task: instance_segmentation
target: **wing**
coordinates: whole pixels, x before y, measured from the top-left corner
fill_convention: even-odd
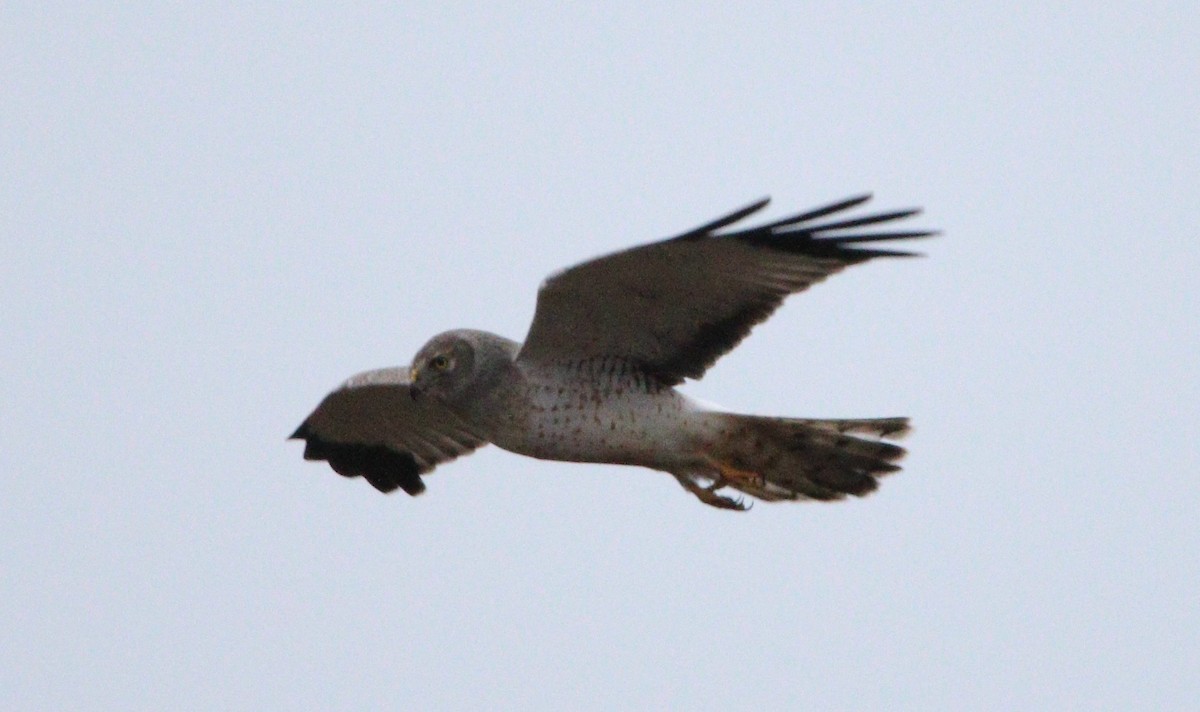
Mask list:
[[[909,256],[913,253],[857,247],[863,243],[924,237],[935,232],[859,230],[915,215],[920,210],[904,210],[836,220],[821,220],[865,203],[871,197],[867,194],[743,231],[718,232],[766,206],[767,198],[679,236],[594,259],[549,277],[539,291],[534,319],[518,358],[527,362],[548,362],[606,356],[623,356],[666,385],[674,385],[686,378],[699,378],[717,359],[738,344],[754,326],[771,315],[788,295],[799,292],[852,264],[883,256]]]
[[[289,438],[306,440],[304,456],[308,460],[327,460],[335,472],[346,477],[362,476],[375,488],[385,493],[401,488],[410,495],[420,494],[426,487],[419,476],[434,469],[439,464],[470,452],[487,443],[457,416],[427,399],[413,400],[405,369],[391,368],[359,373],[328,395]]]

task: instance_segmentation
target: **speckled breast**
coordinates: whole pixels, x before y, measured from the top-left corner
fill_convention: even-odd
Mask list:
[[[646,465],[667,464],[687,439],[689,416],[696,409],[686,397],[646,376],[626,362],[618,359],[592,359],[525,371],[520,399],[525,405],[522,421],[496,434],[495,443],[507,449],[542,459]]]

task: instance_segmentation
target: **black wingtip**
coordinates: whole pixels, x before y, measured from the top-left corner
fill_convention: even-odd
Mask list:
[[[841,244],[849,244],[882,241],[905,239],[920,239],[938,236],[942,232],[935,230],[922,230],[918,231],[895,231],[891,232],[841,235],[823,239],[835,241]]]
[[[873,199],[873,192],[869,191],[832,203],[827,206],[809,211],[807,219],[813,219],[820,216],[849,209],[865,203]]]
[[[289,439],[305,440],[304,459],[310,461],[327,461],[330,467],[338,474],[348,478],[363,477],[376,489],[384,493],[388,493],[401,488],[412,497],[424,492],[426,488],[420,476],[421,468],[411,453],[393,450],[384,446],[341,443],[324,440],[310,431],[306,420]]]
[[[735,223],[762,209],[768,205],[771,197],[767,196],[757,201],[717,219],[676,236],[677,240],[690,240],[708,236],[720,229]]]
[[[925,254],[911,251],[870,249],[855,249],[842,246],[835,246],[838,250],[837,256],[842,258],[852,264],[876,258],[886,257],[889,258],[917,258],[924,257]]]
[[[907,208],[817,224],[812,224],[815,220],[860,206],[872,198],[869,192],[783,219],[728,235],[728,237],[761,247],[789,252],[807,254],[817,257],[840,259],[848,263],[855,263],[878,257],[903,257],[920,255],[908,251],[877,249],[854,249],[853,245],[859,243],[927,238],[941,234],[935,230],[894,231],[844,233],[852,228],[888,224],[920,214],[921,208]]]
[[[921,213],[921,209],[916,208],[893,211],[817,225],[807,226],[798,224],[796,228],[807,232],[816,233],[825,232],[904,219]]]

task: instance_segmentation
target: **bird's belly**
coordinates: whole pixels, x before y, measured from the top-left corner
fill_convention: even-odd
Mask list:
[[[504,449],[542,459],[581,462],[596,462],[637,465],[661,468],[669,467],[688,447],[693,409],[689,401],[674,391],[666,390],[650,393],[614,388],[607,388],[587,387],[536,391],[530,399],[528,412],[504,432],[496,432],[492,441]]]

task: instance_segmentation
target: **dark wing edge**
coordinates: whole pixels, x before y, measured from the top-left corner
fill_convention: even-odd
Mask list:
[[[403,369],[383,369],[357,375],[328,395],[288,439],[305,440],[304,460],[326,461],[337,474],[347,478],[362,477],[376,489],[386,494],[400,488],[412,497],[421,494],[426,488],[421,476],[431,471],[439,464],[469,453],[487,443],[464,423],[444,408],[412,398]]]
[[[386,446],[325,440],[312,429],[309,422],[305,420],[288,439],[305,440],[304,459],[311,461],[326,461],[337,474],[350,478],[361,476],[380,492],[389,493],[399,488],[413,497],[422,493],[427,489],[420,476],[422,471],[411,452],[397,451]]]
[[[672,238],[678,241],[689,241],[715,238],[736,240],[752,246],[823,259],[837,259],[847,265],[861,262],[877,257],[900,257],[921,256],[915,252],[855,248],[856,244],[884,241],[927,238],[940,234],[937,230],[844,232],[852,229],[892,222],[918,215],[922,212],[918,207],[829,222],[815,222],[823,218],[858,207],[871,200],[872,195],[868,193],[842,200],[789,217],[737,232],[717,233],[719,229],[730,226],[766,206],[770,198],[763,199],[721,218]]]

